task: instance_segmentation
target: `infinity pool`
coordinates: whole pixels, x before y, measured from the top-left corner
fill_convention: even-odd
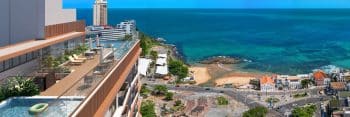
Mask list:
[[[38,103],[48,103],[49,105],[48,109],[44,112],[38,115],[40,117],[66,117],[70,115],[74,110],[81,102],[83,98],[81,97],[65,97],[58,99],[54,97],[46,97],[39,96],[35,97],[18,97],[9,99],[0,103],[0,117],[34,117],[34,115],[31,115],[28,111],[29,108],[34,105]]]

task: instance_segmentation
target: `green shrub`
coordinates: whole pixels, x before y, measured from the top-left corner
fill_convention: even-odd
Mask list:
[[[298,107],[293,110],[292,112],[292,116],[295,117],[312,117],[316,110],[317,109],[315,105],[310,105],[308,106],[302,107]]]
[[[225,97],[221,96],[220,96],[216,98],[218,105],[228,105],[229,103],[229,102]]]
[[[9,78],[9,79],[6,84],[3,84],[0,89],[0,101],[4,100],[11,97],[20,96],[32,96],[37,95],[41,92],[40,91],[37,85],[30,79],[26,79],[20,76],[16,76],[18,77]]]
[[[268,111],[269,110],[265,107],[260,106],[253,108],[243,113],[243,117],[265,117]]]
[[[169,71],[170,73],[179,77],[179,80],[181,80],[186,77],[188,76],[189,69],[188,68],[184,63],[178,60],[172,60],[172,58],[169,62],[169,67],[168,65]]]
[[[168,92],[165,94],[165,98],[163,99],[168,100],[173,100],[174,93],[170,92]]]
[[[140,112],[143,117],[156,117],[156,115],[154,106],[155,106],[154,102],[150,100],[147,100],[142,102]]]
[[[156,60],[158,56],[158,52],[156,51],[152,51],[150,52],[151,58],[151,59]]]
[[[174,106],[180,106],[182,104],[181,100],[176,100],[174,104]]]
[[[142,97],[147,97],[150,92],[151,92],[147,87],[146,85],[142,85],[141,88],[140,93]]]
[[[168,92],[168,88],[164,85],[155,85],[152,93],[155,95],[164,95]]]

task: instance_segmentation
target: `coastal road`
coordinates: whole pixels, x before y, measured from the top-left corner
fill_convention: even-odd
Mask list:
[[[188,85],[176,87],[176,86],[169,84],[152,83],[148,82],[148,85],[152,86],[157,85],[165,85],[171,90],[189,91],[196,92],[217,93],[223,93],[244,104],[250,108],[253,108],[258,106],[262,106],[266,107],[266,105],[264,105],[258,102],[257,101],[247,97],[247,95],[257,95],[259,94],[263,96],[263,95],[267,95],[271,96],[276,95],[287,95],[285,96],[291,95],[297,93],[302,93],[307,92],[312,97],[304,99],[295,101],[278,106],[274,108],[269,110],[269,116],[279,117],[283,116],[285,112],[291,112],[294,106],[301,106],[309,103],[313,103],[319,105],[322,101],[320,100],[325,100],[329,98],[326,96],[320,96],[318,92],[324,88],[320,87],[311,89],[305,89],[293,91],[285,91],[269,92],[249,91],[236,90],[231,88],[223,88],[209,87],[189,86]],[[318,115],[321,113],[317,112],[316,114]]]
[[[235,91],[231,89],[217,88],[209,88],[194,86],[188,86],[174,87],[176,86],[166,84],[166,87],[167,85],[168,89],[173,90],[187,91],[198,92],[215,93],[223,93],[227,95],[240,102],[241,102],[250,108],[253,108],[259,106],[265,106],[252,99],[248,98],[248,97],[241,94],[240,93],[242,92]],[[270,110],[269,113],[271,115],[275,117],[279,117],[283,115],[282,114],[274,110]],[[160,85],[160,84],[152,84],[148,84],[149,86]],[[164,85],[165,84],[161,84],[162,85]]]

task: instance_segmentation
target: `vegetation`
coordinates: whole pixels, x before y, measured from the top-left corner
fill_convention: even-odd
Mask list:
[[[243,113],[243,117],[265,117],[268,111],[269,110],[265,107],[259,106],[260,107],[256,107],[249,110]]]
[[[254,80],[250,80],[249,84],[253,85],[255,90],[260,90],[260,81],[258,80],[252,79]]]
[[[132,40],[133,36],[132,38],[132,35],[127,35],[129,34],[125,35],[124,40]]]
[[[311,84],[312,84],[312,80],[308,79],[305,79],[301,81],[302,88],[308,88],[308,85]]]
[[[150,100],[147,100],[142,102],[140,112],[143,117],[156,117],[156,115],[154,106],[155,106],[154,102]]]
[[[302,93],[294,94],[293,97],[296,98],[306,97],[308,94],[306,92]]]
[[[317,109],[315,105],[307,105],[309,106],[299,107],[295,108],[292,112],[292,116],[295,117],[312,117],[316,110]]]
[[[37,85],[30,79],[25,79],[24,77],[18,76],[16,77],[10,78],[7,82],[7,83],[2,85],[0,89],[0,101],[5,100],[8,98],[18,96],[32,96],[37,95],[41,92],[40,91]]]
[[[217,97],[216,99],[218,103],[218,105],[228,105],[229,103],[229,102],[225,97],[221,96]]]
[[[174,75],[178,76],[179,80],[178,78],[178,81],[182,81],[182,79],[188,76],[189,69],[188,68],[184,63],[178,60],[176,60],[170,59],[168,67],[169,67],[169,72]]]
[[[269,98],[265,100],[267,103],[273,102],[271,103],[276,103],[280,101],[278,98]]]
[[[152,51],[150,52],[151,58],[151,59],[156,60],[158,57],[158,52],[156,51]]]
[[[141,88],[140,93],[142,97],[148,97],[148,95],[151,91],[152,90],[148,89],[146,85],[142,85]]]
[[[165,93],[165,98],[164,99],[169,101],[172,100],[173,100],[174,93],[170,92],[166,92],[168,93]]]
[[[152,93],[155,95],[164,95],[168,92],[168,88],[164,85],[156,85],[154,88]]]
[[[159,42],[158,42],[150,37],[151,36],[148,36],[142,33],[140,33],[140,45],[142,49],[142,51],[141,55],[144,56],[149,55],[150,51],[151,48],[155,45],[159,45]]]
[[[176,100],[174,104],[174,106],[178,106],[182,105],[182,104],[181,100]]]

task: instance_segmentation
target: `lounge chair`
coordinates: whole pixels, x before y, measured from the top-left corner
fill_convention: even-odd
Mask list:
[[[88,59],[84,57],[79,57],[75,54],[74,53],[72,57],[76,60],[83,60],[84,61]]]
[[[81,60],[75,60],[74,58],[70,57],[68,57],[68,58],[70,62],[70,64],[79,65],[83,63],[85,61]]]

